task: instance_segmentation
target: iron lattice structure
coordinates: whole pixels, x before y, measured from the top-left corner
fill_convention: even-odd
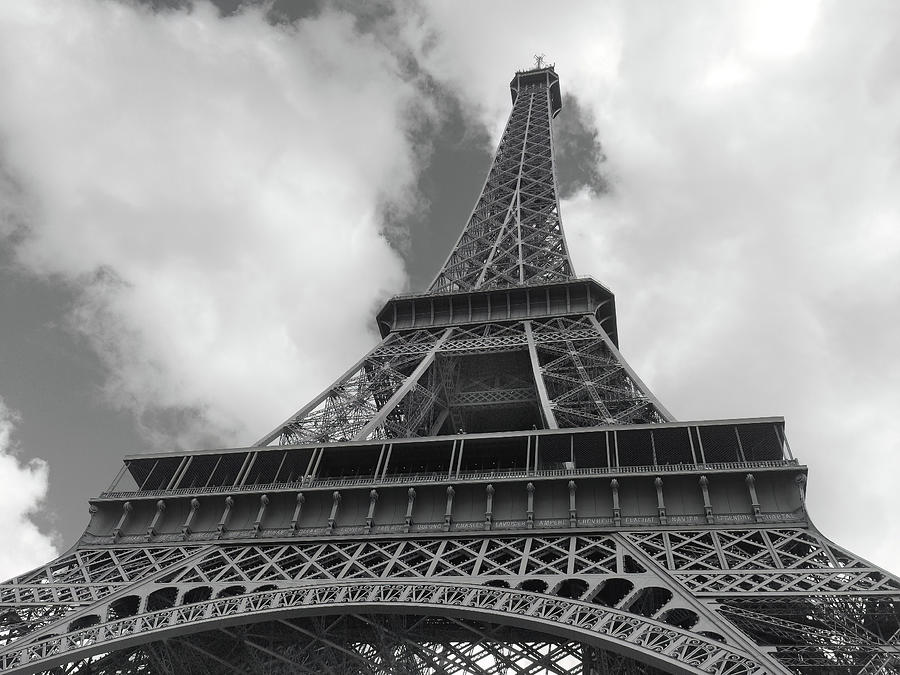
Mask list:
[[[91,519],[77,546],[56,560],[0,586],[0,673],[330,673],[537,674],[774,673],[865,675],[900,673],[900,580],[829,541],[810,523],[805,507],[806,468],[792,457],[781,418],[675,422],[619,353],[613,294],[590,278],[575,277],[563,236],[554,173],[551,122],[562,106],[558,78],[552,66],[517,73],[511,84],[513,109],[480,197],[462,235],[427,293],[392,298],[377,317],[383,340],[327,390],[250,448],[130,456],[109,489],[91,501]]]

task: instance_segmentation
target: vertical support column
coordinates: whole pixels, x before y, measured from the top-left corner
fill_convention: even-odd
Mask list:
[[[665,507],[663,491],[663,481],[661,477],[657,476],[654,481],[654,483],[656,490],[658,505],[658,516],[661,525],[667,525],[667,520],[666,507]]]
[[[333,502],[330,514],[328,520],[328,527],[327,529],[328,533],[333,533],[336,523],[336,519],[341,500],[341,493],[338,491],[334,491],[332,495]]]
[[[199,508],[200,504],[198,498],[193,498],[190,503],[190,509],[184,523],[181,528],[182,537],[183,541],[187,539],[191,531],[190,526]]]
[[[260,498],[260,506],[253,527],[253,535],[254,537],[258,536],[269,500],[267,494],[262,494]]]
[[[755,485],[755,478],[752,473],[747,473],[745,479],[751,501],[751,508],[752,508],[755,521],[760,522],[760,506]]]
[[[100,510],[96,503],[90,503],[88,509],[89,515],[89,519],[88,530],[92,529],[93,521],[96,515]]]
[[[455,491],[452,485],[447,487],[446,493],[447,495],[443,529],[445,531],[449,531],[452,523],[452,516],[453,502],[455,494]]]
[[[216,533],[214,537],[215,539],[219,539],[223,534],[232,509],[234,504],[234,499],[230,495],[225,498],[225,507],[219,522],[217,525]],[[191,516],[187,518],[190,520]]]
[[[370,533],[374,525],[374,516],[375,508],[379,495],[376,489],[372,489],[369,494],[369,506],[366,520],[365,533]]]
[[[297,526],[300,519],[303,506],[305,502],[305,496],[302,492],[298,492],[296,498],[296,503],[290,526],[290,530],[291,534],[295,534],[297,530]]]
[[[613,478],[610,482],[611,491],[612,495],[613,517],[614,524],[617,526],[621,526],[622,522],[621,517],[621,511],[619,499],[619,483],[617,479]]]
[[[801,503],[803,505],[805,511],[805,487],[807,479],[805,474],[801,474],[796,477],[795,481],[797,485],[800,496]]]
[[[528,345],[534,380],[545,422],[547,428],[552,429],[559,429],[552,407],[541,370],[530,320],[526,320],[523,324]]]
[[[492,530],[493,512],[493,498],[496,491],[491,483],[486,486],[486,499],[485,522],[485,529]]]
[[[404,532],[409,532],[412,524],[412,516],[413,508],[416,497],[416,490],[411,487],[408,491],[408,501],[404,524]]]
[[[123,502],[121,517],[112,532],[113,542],[118,542],[122,529],[127,521],[133,509],[132,505],[130,501]]]
[[[156,502],[156,512],[149,526],[144,540],[148,542],[155,536],[164,512],[166,508],[166,504],[164,500],[161,499]]]
[[[703,500],[705,516],[707,523],[712,524],[715,520],[709,494],[708,484],[709,482],[705,474],[700,476],[699,483]]]
[[[527,496],[526,525],[526,529],[534,529],[534,497],[535,487],[532,482],[528,482],[526,486]]]
[[[570,527],[576,527],[577,525],[576,498],[575,500],[576,490],[576,486],[575,481],[571,480],[568,482],[569,500],[569,523]]]

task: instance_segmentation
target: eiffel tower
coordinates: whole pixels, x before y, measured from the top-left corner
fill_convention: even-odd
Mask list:
[[[345,673],[514,674],[797,673],[866,675],[900,673],[900,580],[828,540],[812,525],[804,505],[807,469],[791,456],[782,417],[676,422],[619,353],[614,295],[600,283],[574,274],[562,228],[554,170],[551,122],[563,106],[555,67],[540,63],[511,79],[512,111],[480,196],[455,247],[427,292],[391,298],[376,317],[383,340],[320,395],[252,447],[129,456],[108,489],[90,501],[90,522],[77,544],[63,556],[0,587],[0,673]]]

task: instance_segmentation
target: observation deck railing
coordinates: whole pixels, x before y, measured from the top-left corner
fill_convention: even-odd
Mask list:
[[[532,480],[573,477],[623,476],[637,474],[651,474],[656,475],[740,471],[755,471],[799,466],[797,459],[743,462],[724,462],[697,464],[651,465],[573,469],[543,469],[528,471],[519,469],[461,472],[450,477],[444,472],[434,472],[403,474],[389,474],[381,477],[365,476],[344,476],[262,484],[216,486],[147,490],[121,490],[111,489],[100,494],[99,499],[151,498],[213,494],[288,491],[305,489],[402,485],[416,485],[525,479]]]

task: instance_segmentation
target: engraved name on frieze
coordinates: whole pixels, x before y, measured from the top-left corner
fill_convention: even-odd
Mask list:
[[[577,522],[581,525],[589,526],[594,525],[609,525],[613,523],[613,519],[610,517],[579,517]]]
[[[457,522],[453,524],[453,529],[458,530],[467,530],[482,529],[484,525],[483,521],[463,521],[461,522]]]
[[[494,528],[514,529],[519,528],[524,528],[526,522],[522,520],[502,520],[500,521],[494,521]]]
[[[563,527],[568,526],[569,522],[568,519],[563,519],[540,519],[534,522],[541,527]]]

